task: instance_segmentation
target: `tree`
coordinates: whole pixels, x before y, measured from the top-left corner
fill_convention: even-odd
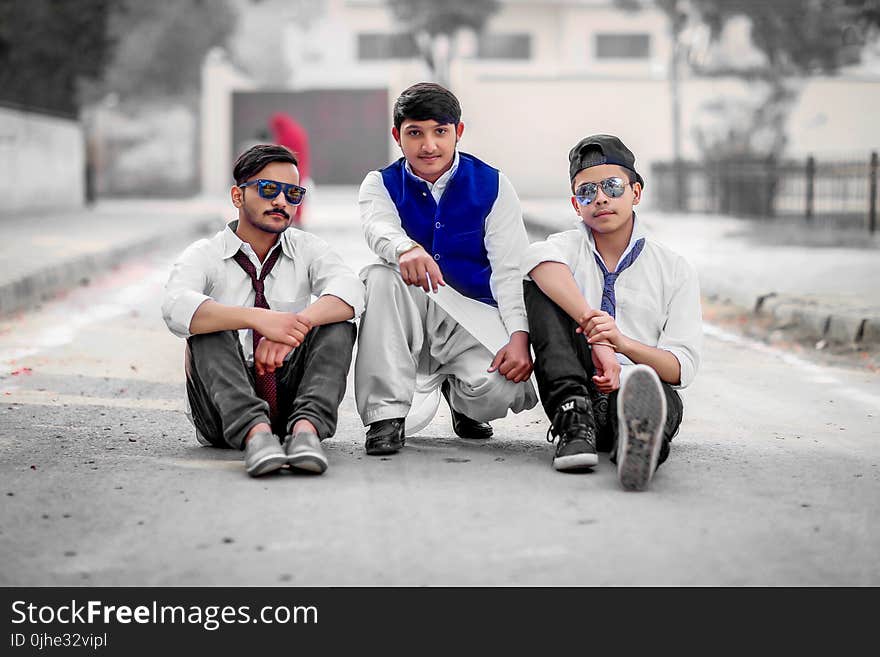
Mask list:
[[[478,32],[482,31],[489,17],[496,13],[500,7],[500,0],[445,0],[441,2],[437,0],[387,0],[394,15],[413,37],[421,55],[438,83],[448,87],[450,63],[457,54],[457,42],[459,34],[464,30],[469,29]]]
[[[108,0],[80,0],[76,3],[62,0],[4,0],[0,5],[0,99],[22,105],[70,115],[76,115],[80,102],[79,88],[83,80],[99,78],[112,52],[113,41],[106,29],[112,2]]]
[[[155,0],[149,3],[138,0],[124,0],[115,4],[115,10],[111,15],[108,28],[111,33],[121,35],[114,54],[96,94],[114,93],[124,100],[136,100],[162,98],[188,98],[194,104],[199,92],[201,66],[205,55],[212,47],[225,44],[235,25],[235,14],[226,0]]]
[[[733,151],[749,152],[764,155],[783,153],[786,145],[785,123],[806,76],[816,74],[835,74],[842,66],[858,62],[864,45],[880,25],[880,5],[874,0],[778,0],[772,3],[761,0],[655,0],[655,4],[669,16],[673,36],[676,40],[673,57],[681,58],[680,35],[688,21],[699,21],[709,29],[710,38],[716,43],[728,21],[738,15],[749,19],[751,26],[751,42],[765,57],[764,65],[750,68],[724,67],[706,68],[692,65],[696,72],[706,75],[735,75],[763,85],[767,91],[755,103],[749,124],[730,132],[726,143],[711,145]],[[673,65],[673,75],[681,60],[676,58]],[[673,93],[674,103],[678,97],[677,88]]]

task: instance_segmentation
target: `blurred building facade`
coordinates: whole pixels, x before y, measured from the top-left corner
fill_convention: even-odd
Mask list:
[[[581,136],[600,132],[619,134],[632,149],[645,173],[653,162],[673,158],[671,89],[669,79],[672,44],[666,15],[656,9],[628,10],[609,0],[502,0],[500,10],[490,18],[482,34],[463,34],[450,73],[450,85],[462,102],[466,130],[461,147],[504,169],[522,196],[547,196],[567,193],[567,151]],[[376,168],[400,156],[390,134],[390,105],[404,87],[430,77],[410,36],[397,24],[388,6],[380,0],[238,0],[242,28],[230,57],[215,51],[205,62],[202,91],[200,149],[202,190],[213,194],[228,189],[230,164],[243,135],[235,135],[236,96],[256,92],[290,93],[292,106],[303,106],[305,94],[359,90],[381,94],[386,104],[384,149],[375,138],[375,117],[371,117],[369,145],[361,155]],[[874,117],[880,116],[880,74],[876,67],[806,80],[789,118],[789,156],[851,154],[880,146]],[[728,130],[727,122],[738,120],[720,100],[745,101],[755,94],[753,85],[738,77],[697,77],[685,72],[679,86],[682,131],[681,156],[699,159],[708,133]],[[739,35],[729,34],[731,52],[738,60],[759,57],[749,50],[740,25]],[[339,148],[332,133],[316,129],[323,137],[312,141],[312,152]],[[266,53],[266,24],[272,25],[273,55]],[[358,137],[343,129],[338,136],[351,145]],[[344,123],[358,120],[335,104]],[[238,64],[249,58],[264,62],[264,68]],[[700,35],[690,35],[692,48],[699,49]],[[646,198],[651,201],[651,180],[647,181]]]
[[[86,199],[86,143],[81,124],[75,118],[57,115],[44,110],[0,104],[0,178],[4,194],[3,211],[13,212],[27,208],[58,208],[82,205]]]

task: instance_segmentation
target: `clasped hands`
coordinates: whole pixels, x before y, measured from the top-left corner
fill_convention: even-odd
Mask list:
[[[577,333],[584,335],[591,347],[591,356],[596,372],[592,379],[598,390],[603,393],[607,394],[619,388],[621,367],[615,355],[615,351],[622,351],[626,346],[626,338],[619,330],[613,317],[607,312],[595,309],[591,309],[577,318]]]
[[[312,320],[300,313],[295,313],[264,310],[252,327],[263,336],[256,348],[254,355],[254,362],[256,373],[260,375],[272,373],[283,365],[284,360],[291,351],[302,344],[307,334],[313,327]]]

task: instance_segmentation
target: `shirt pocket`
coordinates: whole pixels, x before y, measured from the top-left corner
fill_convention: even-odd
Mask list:
[[[661,333],[666,320],[666,313],[661,295],[645,289],[624,288],[615,290],[616,302],[616,317],[629,327],[631,332],[639,334],[642,339],[649,337],[656,339]],[[650,347],[656,344],[649,344]]]
[[[294,300],[290,300],[273,298],[267,298],[270,309],[274,311],[294,313],[298,313],[304,310],[311,303],[311,295],[304,295]]]

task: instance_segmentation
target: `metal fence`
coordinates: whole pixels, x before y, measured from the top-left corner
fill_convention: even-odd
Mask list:
[[[873,152],[862,161],[823,162],[809,156],[806,160],[731,159],[701,162],[686,161],[653,163],[652,170],[653,195],[660,210],[717,213],[766,219],[777,217],[801,217],[805,221],[853,227],[863,227],[872,234],[877,230],[877,198],[878,154]]]

